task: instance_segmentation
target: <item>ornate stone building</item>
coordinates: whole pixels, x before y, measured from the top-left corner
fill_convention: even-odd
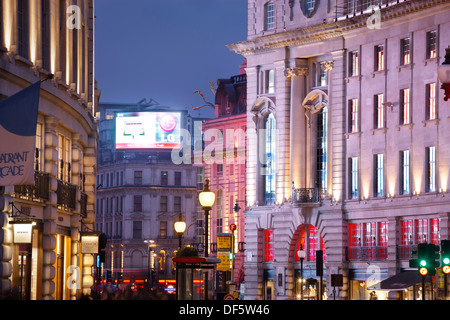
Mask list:
[[[94,5],[92,0],[73,1],[73,6],[69,7],[68,1],[35,1],[5,0],[0,3],[0,100],[16,93],[50,74],[54,75],[54,79],[43,82],[41,86],[36,139],[35,172],[35,185],[25,186],[6,186],[0,188],[0,296],[31,300],[74,299],[90,292],[93,281],[91,274],[93,254],[81,254],[81,232],[93,230],[97,139],[97,132],[94,117],[99,92],[95,87],[93,61],[94,29]],[[33,222],[31,243],[18,243],[15,239],[16,226],[23,221],[29,223]]]
[[[247,58],[247,179],[246,196],[249,206],[245,212],[245,299],[320,299],[320,278],[316,274],[316,252],[321,249],[324,254],[324,298],[333,298],[331,274],[343,275],[343,285],[335,288],[336,299],[368,299],[375,283],[400,274],[411,281],[389,291],[377,291],[379,298],[416,299],[422,292],[417,285],[416,272],[410,272],[408,261],[420,242],[436,243],[449,237],[449,200],[447,195],[450,157],[449,136],[450,105],[444,101],[437,75],[437,67],[442,63],[446,48],[450,43],[450,4],[446,1],[348,1],[284,1],[248,0],[248,40],[229,45],[230,49]]]

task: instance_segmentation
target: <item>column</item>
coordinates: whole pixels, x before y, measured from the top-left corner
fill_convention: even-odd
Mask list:
[[[285,76],[291,79],[290,113],[290,183],[293,183],[294,188],[306,187],[306,152],[305,148],[306,144],[306,122],[304,110],[302,104],[303,99],[306,93],[306,76],[309,69],[305,66],[296,66],[285,69]],[[300,64],[298,59],[296,59],[295,64]]]
[[[8,203],[11,201],[11,197],[7,196],[5,192],[6,187],[0,186],[0,255],[0,299],[4,298],[8,295],[11,290],[11,282],[10,278],[12,273],[12,265],[11,261],[13,252],[13,236],[12,229],[8,222],[8,214],[10,210]]]
[[[42,300],[53,300],[55,291],[55,279],[56,271],[54,265],[56,262],[56,255],[55,251],[56,247],[57,207],[57,196],[56,192],[57,188],[58,166],[57,164],[58,160],[58,137],[56,131],[56,127],[60,121],[54,117],[45,117],[45,137],[44,141],[45,147],[44,153],[45,161],[45,171],[50,174],[50,188],[49,193],[50,199],[44,209],[43,247],[42,289]]]

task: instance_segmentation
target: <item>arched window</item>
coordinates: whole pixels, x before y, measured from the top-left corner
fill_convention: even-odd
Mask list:
[[[297,241],[295,252],[295,260],[300,261],[298,254],[297,254],[301,247],[306,253],[306,260],[311,261],[316,261],[316,250],[323,250],[323,256],[326,261],[326,253],[323,239],[320,234],[317,228],[311,225],[307,225],[303,227],[303,228]]]
[[[266,136],[265,153],[265,195],[266,205],[271,205],[275,203],[275,196],[276,174],[276,121],[274,116],[271,112],[267,117],[265,123],[265,132]]]
[[[274,29],[274,19],[275,15],[274,10],[274,4],[271,0],[264,5],[264,30],[269,30]]]

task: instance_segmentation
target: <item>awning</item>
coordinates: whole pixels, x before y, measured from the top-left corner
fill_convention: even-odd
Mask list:
[[[420,282],[421,278],[417,271],[404,271],[378,283],[367,288],[367,290],[373,290],[394,291],[401,291]]]

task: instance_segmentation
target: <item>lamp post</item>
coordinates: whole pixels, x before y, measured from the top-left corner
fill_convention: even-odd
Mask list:
[[[446,52],[445,59],[441,66],[438,67],[438,76],[439,80],[442,84],[441,89],[445,90],[444,91],[444,100],[447,101],[450,97],[450,45],[447,49],[446,47]]]
[[[215,199],[215,195],[209,188],[209,179],[206,179],[204,185],[203,191],[199,193],[199,201],[205,214],[205,252],[204,256],[208,258],[208,237],[209,215],[210,211],[214,203]],[[205,281],[205,300],[209,299],[208,298],[208,272]]]
[[[185,223],[182,219],[182,215],[180,212],[179,216],[179,220],[174,223],[174,228],[179,237],[179,250],[181,250],[182,244],[182,236],[184,233],[186,229],[186,221]]]
[[[304,245],[300,244],[300,248],[298,252],[297,253],[301,263],[300,275],[301,277],[300,287],[301,293],[301,300],[303,300],[303,260],[305,259],[306,255],[306,253],[304,249],[303,251],[303,246]]]
[[[144,242],[148,244],[148,280],[147,278],[148,291],[151,291],[152,285],[152,278],[151,257],[153,246],[155,241],[153,240],[144,240]]]

